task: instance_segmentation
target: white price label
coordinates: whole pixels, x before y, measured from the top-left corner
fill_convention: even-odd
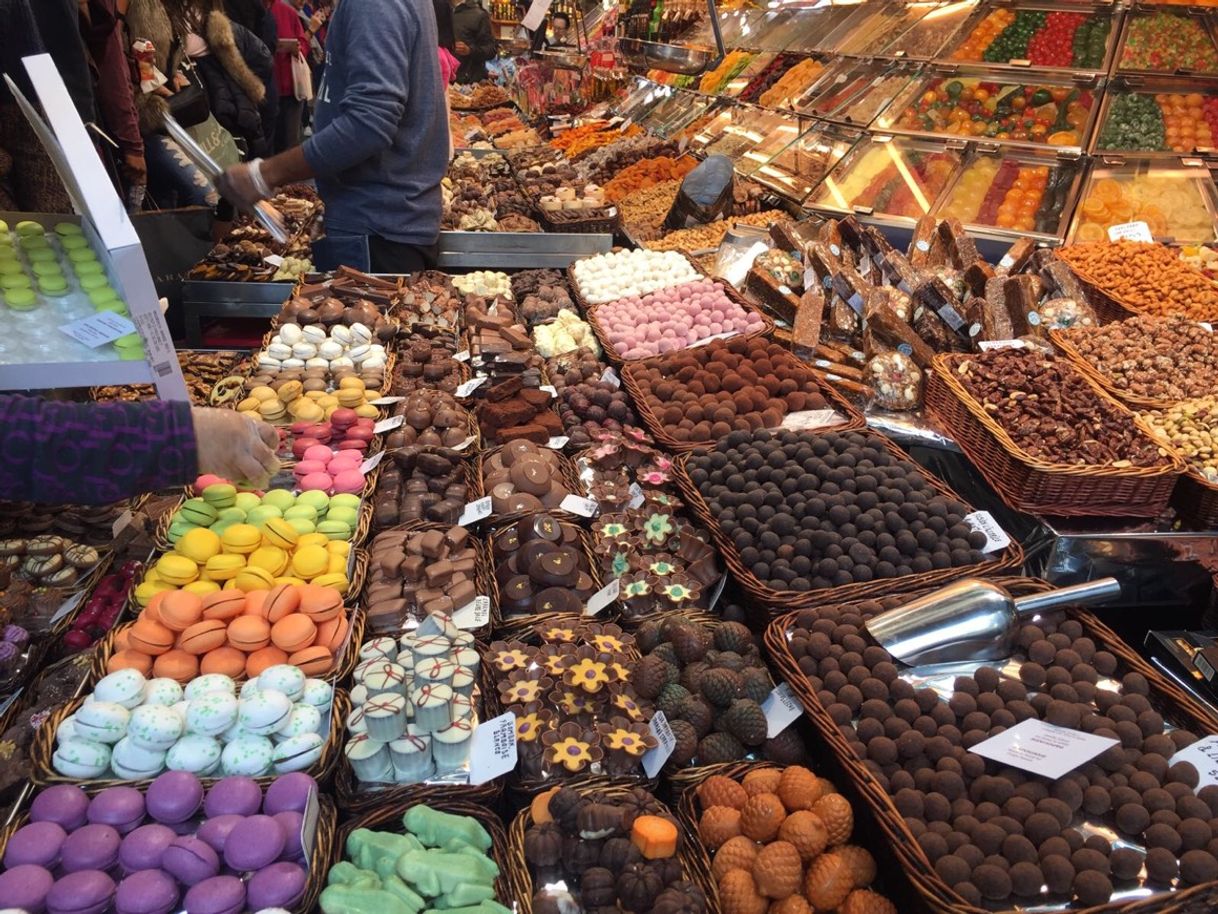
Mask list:
[[[996,736],[974,745],[970,751],[989,759],[1056,780],[1120,742],[1118,739],[1105,737],[1057,726],[1032,718],[1020,722]]]
[[[95,348],[112,342],[120,337],[136,332],[136,326],[128,317],[111,312],[102,312],[82,319],[58,326],[60,331],[90,348]]]
[[[471,785],[483,784],[510,771],[516,766],[517,757],[516,719],[514,713],[509,712],[481,723],[474,729],[470,742],[469,765],[469,779]]]
[[[1218,785],[1218,736],[1209,736],[1199,740],[1174,754],[1169,761],[1170,765],[1185,762],[1192,764],[1199,776],[1199,781],[1193,792],[1199,792],[1207,786]]]
[[[817,285],[817,280],[815,272],[811,267],[805,269],[803,276],[803,284],[805,289],[808,290],[814,289]]]
[[[58,622],[66,616],[74,612],[81,603],[86,595],[86,591],[81,591],[66,600],[53,615],[50,620],[49,625],[52,627]]]
[[[783,284],[778,287],[778,291],[785,296],[789,296],[793,295],[793,290],[787,285]]]
[[[1213,333],[1213,327],[1211,323],[1207,322],[1199,322],[1200,326],[1201,326],[1208,332]]]
[[[802,411],[790,413],[784,418],[779,427],[787,429],[802,430],[816,429],[831,425],[838,424],[844,421],[842,416],[834,410],[830,409],[823,410]]]
[[[676,739],[666,718],[662,711],[656,711],[649,724],[651,732],[658,742],[657,747],[649,750],[645,753],[642,759],[643,768],[649,778],[655,778],[658,774],[676,747]]]
[[[619,597],[620,591],[620,578],[615,578],[588,599],[584,612],[584,616],[596,616]]]
[[[386,406],[395,404],[403,401],[407,398],[400,396],[387,396],[368,401],[370,405],[379,406]]]
[[[595,516],[599,508],[598,501],[591,499],[569,494],[562,501],[559,506],[561,510],[581,516],[591,518]]]
[[[453,622],[459,629],[470,630],[481,628],[489,623],[491,616],[491,605],[489,596],[479,595],[470,603],[456,611],[453,615]]]
[[[377,467],[384,457],[387,452],[383,450],[365,459],[360,467],[361,473],[366,474],[370,472]]]
[[[302,814],[301,836],[301,847],[305,860],[311,860],[317,831],[317,823],[319,812],[318,789],[314,786],[309,788],[306,802],[306,807]]]
[[[479,387],[489,380],[485,377],[476,377],[464,382],[456,387],[455,395],[460,398],[468,397]]]
[[[782,732],[793,722],[803,714],[803,709],[788,683],[782,683],[775,688],[761,704],[767,723],[767,738],[773,738]]]
[[[402,414],[381,420],[374,425],[373,430],[374,434],[380,434],[397,429],[404,424],[405,418]]]
[[[459,362],[465,362],[470,360],[470,352],[466,350],[462,350],[453,354],[452,359]]]
[[[490,516],[492,512],[492,496],[485,496],[474,501],[467,503],[457,523],[463,527]]]
[[[267,255],[263,258],[266,263],[277,268],[283,267],[284,259],[281,255],[270,254],[272,255]]]
[[[452,449],[456,451],[462,451],[469,447],[476,440],[475,436],[470,435],[461,442],[453,447]]]
[[[699,340],[691,344],[688,348],[694,348],[703,346],[720,339],[727,339],[738,335],[740,331],[728,331],[717,334],[714,334]]]
[[[1011,540],[990,513],[986,511],[976,511],[964,517],[964,521],[974,530],[982,533],[986,538],[986,543],[982,548],[982,552],[993,552],[1010,546]]]
[[[602,374],[601,380],[610,384],[616,388],[620,388],[621,384],[621,380],[614,368],[609,365]]]
[[[644,503],[645,497],[642,487],[637,483],[631,483],[628,490],[631,496],[629,506],[632,510],[638,508]]]
[[[129,509],[123,512],[114,522],[112,526],[112,537],[117,538],[122,531],[134,521],[134,513]]]
[[[707,604],[707,612],[713,610],[722,594],[728,580],[728,573],[721,574],[714,590]]]
[[[1107,230],[1110,241],[1117,241],[1124,240],[1142,242],[1153,242],[1153,237],[1146,222],[1142,221],[1135,221],[1109,226]]]
[[[555,387],[551,385],[541,385],[538,389],[545,392],[549,393],[552,398],[557,398],[557,391]]]
[[[565,447],[570,440],[568,436],[554,436],[549,439],[546,446],[551,449],[560,450]]]
[[[1017,339],[1003,340],[979,341],[977,345],[981,351],[985,351],[1008,348],[1026,348],[1026,344],[1023,340]]]

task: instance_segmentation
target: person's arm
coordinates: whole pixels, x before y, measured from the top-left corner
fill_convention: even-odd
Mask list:
[[[193,408],[187,403],[164,401],[97,403],[58,402],[35,397],[0,395],[0,427],[4,428],[6,467],[0,478],[0,499],[46,503],[104,504],[167,487],[187,484],[203,471],[235,479],[266,480],[278,467],[273,448],[278,436],[271,427],[231,410]]]

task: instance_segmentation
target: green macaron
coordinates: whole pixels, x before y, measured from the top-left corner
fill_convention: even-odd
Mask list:
[[[4,302],[10,308],[17,311],[26,311],[34,309],[38,305],[37,297],[31,288],[8,289],[4,293]]]

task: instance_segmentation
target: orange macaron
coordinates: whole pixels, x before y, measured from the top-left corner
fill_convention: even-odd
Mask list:
[[[332,619],[321,623],[317,627],[317,635],[315,643],[328,647],[333,654],[337,654],[345,644],[351,626],[345,616],[340,614]]]
[[[288,662],[298,667],[308,676],[318,676],[329,672],[333,664],[333,656],[327,647],[315,645],[294,653],[289,656]]]
[[[152,656],[162,654],[173,648],[175,640],[175,633],[161,623],[145,618],[140,618],[133,623],[128,632],[128,642],[131,649]]]
[[[309,584],[298,586],[300,601],[299,610],[310,618],[318,625],[339,615],[343,611],[342,596],[332,588]]]
[[[198,657],[180,649],[175,649],[158,656],[152,666],[152,672],[157,677],[169,678],[181,683],[186,683],[198,675],[199,667]]]
[[[235,647],[223,646],[206,652],[201,659],[199,669],[201,673],[216,673],[225,675],[235,678],[241,676],[246,667],[246,655]]]
[[[219,620],[203,620],[192,625],[182,632],[179,638],[178,647],[194,655],[202,655],[210,651],[225,645],[227,641],[226,626],[224,622]]]
[[[162,597],[158,607],[160,622],[173,631],[182,632],[201,619],[203,608],[203,601],[198,595],[188,591],[180,590],[163,592],[156,595]]]
[[[242,614],[258,617],[265,619],[267,618],[266,598],[269,592],[266,590],[254,590],[246,594],[245,599],[245,607]]]
[[[300,597],[299,588],[292,584],[281,584],[272,588],[267,592],[263,601],[264,617],[273,625],[288,615],[296,612],[300,605]]]
[[[227,629],[227,638],[230,645],[247,653],[251,653],[267,646],[270,642],[271,628],[265,619],[256,615],[242,615],[231,621]]]
[[[160,614],[160,606],[167,594],[175,591],[162,590],[154,594],[150,599],[147,605],[141,610],[140,617],[159,622],[162,621]]]
[[[288,663],[289,655],[284,651],[273,644],[249,654],[245,662],[245,672],[248,677],[254,678],[269,667]]]
[[[146,677],[152,673],[153,666],[152,659],[149,655],[128,649],[116,651],[108,660],[106,666],[108,674],[121,670],[130,669],[137,670]]]
[[[295,653],[314,644],[317,633],[317,627],[308,616],[298,613],[293,613],[282,618],[271,627],[271,642],[290,654]]]
[[[202,598],[202,618],[206,620],[216,619],[226,622],[230,621],[243,613],[246,607],[246,594],[236,590],[223,590],[211,593]]]

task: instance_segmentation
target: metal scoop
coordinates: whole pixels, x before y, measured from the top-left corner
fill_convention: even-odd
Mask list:
[[[979,579],[961,580],[874,617],[864,624],[871,636],[895,658],[909,665],[1005,659],[1011,655],[1019,625],[1039,613],[1064,604],[1092,604],[1102,602],[1121,593],[1116,578],[1106,577],[1044,593],[1015,598],[998,585]]]

